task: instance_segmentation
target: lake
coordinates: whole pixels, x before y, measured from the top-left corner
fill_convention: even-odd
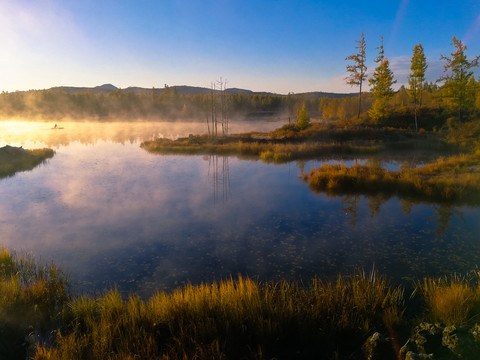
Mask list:
[[[423,164],[422,154],[404,154],[383,158],[343,159],[337,158],[277,165],[231,157],[209,156],[164,156],[148,153],[139,147],[141,141],[160,136],[172,138],[205,131],[205,124],[192,122],[180,123],[153,122],[117,123],[61,123],[62,130],[52,130],[53,123],[23,122],[0,122],[0,147],[6,144],[28,148],[51,146],[56,152],[54,157],[31,171],[18,173],[12,177],[0,179],[0,244],[18,252],[31,254],[42,263],[53,261],[70,274],[75,291],[93,293],[117,286],[122,293],[135,292],[147,297],[157,290],[169,290],[188,282],[196,284],[243,274],[259,280],[293,279],[306,282],[316,275],[326,279],[341,273],[350,274],[357,269],[378,269],[394,282],[406,283],[426,275],[440,275],[473,270],[480,262],[480,207],[473,207],[420,203],[394,198],[355,196],[329,196],[312,192],[299,176],[302,172],[329,162],[374,161],[393,169],[407,161],[414,165]],[[233,122],[231,131],[269,130],[281,126],[281,122]]]

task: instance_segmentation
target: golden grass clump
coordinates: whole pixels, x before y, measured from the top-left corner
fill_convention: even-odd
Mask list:
[[[188,138],[182,138],[175,140],[164,139],[142,142],[141,147],[146,150],[154,153],[167,154],[229,155],[243,157],[258,157],[267,162],[279,163],[301,159],[310,159],[319,156],[337,153],[344,153],[353,154],[377,152],[383,148],[377,144],[358,144],[354,142],[316,141],[311,139],[303,142],[296,141],[288,142],[273,139],[264,134],[264,138],[259,139],[255,139],[239,135],[235,136],[234,135],[225,137],[211,138],[204,136],[192,136]]]
[[[458,275],[436,279],[432,278],[426,278],[421,282],[417,283],[417,288],[422,295],[427,307],[427,320],[433,322],[439,322],[448,326],[453,325],[462,325],[471,324],[480,320],[480,296],[479,275],[477,272],[471,279],[467,279],[463,276]]]
[[[57,268],[53,264],[49,266],[41,266],[36,264],[33,259],[27,256],[18,256],[1,247],[0,252],[0,358],[24,358],[28,352],[30,343],[24,340],[31,335],[38,341],[48,341],[50,330],[59,326],[64,306],[69,299],[67,280],[64,274]]]
[[[376,275],[359,274],[351,277],[340,277],[334,282],[323,282],[317,279],[308,287],[301,287],[294,283],[283,282],[261,284],[240,276],[235,280],[231,279],[211,284],[188,285],[169,294],[161,292],[146,301],[134,296],[123,302],[116,289],[95,300],[83,296],[73,302],[70,308],[71,326],[57,335],[55,347],[38,346],[34,359],[112,359],[145,358],[180,359],[188,358],[207,359],[243,358],[247,359],[268,358],[287,358],[300,355],[310,358],[313,354],[328,353],[333,354],[341,342],[345,347],[345,351],[355,351],[372,331],[394,326],[400,321],[403,308],[403,294],[400,288],[390,288],[384,279]]]
[[[474,154],[449,157],[445,159],[440,159],[421,168],[407,168],[396,171],[392,171],[369,165],[355,165],[350,167],[340,164],[331,165],[326,164],[316,169],[312,169],[307,179],[312,190],[343,194],[342,193],[362,192],[368,194],[375,194],[380,193],[439,201],[457,201],[469,203],[480,203],[480,179],[479,156]]]
[[[8,145],[0,148],[0,177],[5,177],[14,175],[17,172],[31,170],[36,166],[48,159],[54,157],[54,151],[48,148],[40,149],[27,150],[20,147],[12,147]]]

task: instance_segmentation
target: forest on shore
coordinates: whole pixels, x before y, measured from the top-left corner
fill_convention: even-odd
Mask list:
[[[347,57],[347,83],[360,89],[358,93],[342,94],[316,92],[284,95],[268,93],[256,93],[246,90],[226,88],[226,81],[213,81],[211,89],[181,86],[165,87],[161,89],[128,88],[123,90],[110,85],[104,85],[94,88],[76,88],[60,87],[43,90],[4,92],[0,93],[0,119],[61,120],[131,121],[140,120],[193,120],[210,121],[215,117],[234,119],[273,119],[294,120],[304,106],[311,118],[327,122],[336,122],[342,125],[368,125],[430,131],[478,119],[480,114],[480,82],[475,79],[473,70],[478,67],[479,57],[466,56],[467,47],[453,36],[452,40],[453,52],[448,56],[443,56],[445,74],[435,82],[426,81],[425,75],[428,65],[421,43],[413,48],[408,86],[403,85],[395,92],[392,87],[396,81],[383,47],[383,38],[378,48],[377,66],[371,75],[367,75],[364,33],[357,42],[357,52]],[[362,85],[368,81],[369,91],[362,90]]]
[[[54,89],[11,92],[1,92],[0,97],[0,119],[53,120],[94,120],[98,121],[121,120],[129,121],[142,120],[190,120],[194,119],[204,121],[211,116],[212,97],[218,97],[218,92],[211,92],[200,94],[183,94],[174,87],[161,89],[125,90],[118,89],[108,92],[98,92],[93,89],[80,90],[72,92],[60,88]],[[293,122],[304,104],[311,118],[327,121],[335,121],[348,125],[371,124],[410,129],[415,129],[414,114],[414,105],[407,89],[403,85],[386,103],[387,112],[381,121],[373,121],[368,114],[375,100],[371,93],[362,94],[362,112],[357,120],[358,97],[353,95],[313,93],[280,95],[276,94],[226,93],[230,119],[282,118],[286,120],[290,117]],[[434,83],[424,83],[422,104],[417,109],[420,128],[426,130],[441,129],[454,114],[451,98],[447,96],[447,89]],[[477,118],[480,111],[480,85],[472,78],[471,84],[476,90],[469,112],[472,118]]]

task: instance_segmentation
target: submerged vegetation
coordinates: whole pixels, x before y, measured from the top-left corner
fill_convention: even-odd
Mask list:
[[[425,329],[425,322],[438,322],[448,326],[462,326],[473,334],[480,325],[480,299],[479,272],[473,272],[467,277],[455,276],[438,279],[428,278],[413,283],[413,292],[409,295],[404,288],[392,285],[383,277],[374,272],[369,273],[359,272],[350,276],[338,276],[336,280],[326,282],[316,277],[309,285],[282,281],[261,283],[242,277],[197,286],[187,285],[170,293],[160,292],[145,301],[132,293],[126,300],[114,289],[96,297],[81,295],[74,297],[70,294],[66,276],[56,266],[38,266],[30,257],[18,256],[3,248],[0,252],[0,357],[11,359],[23,359],[27,356],[36,359],[254,359],[330,358],[347,359],[370,359],[371,352],[382,350],[371,342],[384,334],[383,359],[405,359],[407,350],[411,351],[418,328]],[[451,359],[462,358],[462,349],[445,343],[442,350]],[[479,348],[478,338],[473,338],[469,350]]]
[[[0,178],[14,175],[17,172],[30,170],[54,155],[54,151],[50,149],[41,149],[27,150],[20,147],[13,147],[6,145],[0,149]]]

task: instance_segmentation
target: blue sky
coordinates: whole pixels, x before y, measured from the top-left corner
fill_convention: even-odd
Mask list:
[[[358,90],[345,84],[345,57],[354,52],[355,43],[363,29],[367,45],[367,64],[372,71],[381,35],[384,37],[385,50],[399,85],[407,81],[413,46],[421,41],[430,65],[427,74],[428,80],[435,80],[441,75],[443,66],[439,55],[449,55],[453,50],[451,43],[453,34],[466,43],[471,56],[480,54],[480,0],[445,1],[409,0],[375,1],[225,0],[134,0],[0,0],[0,41],[2,48],[0,59],[0,90],[9,91],[48,88],[61,85],[94,86],[109,82],[124,89],[129,86],[156,87],[186,85],[209,87],[211,82],[222,77],[228,79],[228,86],[281,93],[313,91],[354,92]]]

